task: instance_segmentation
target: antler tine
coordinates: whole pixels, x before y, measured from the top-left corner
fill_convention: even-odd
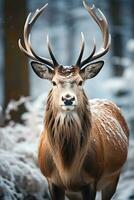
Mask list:
[[[28,40],[29,35],[31,27],[28,25],[30,25],[29,22],[31,15],[31,14],[30,12],[25,22],[24,27],[23,33],[24,41],[25,46],[27,51],[30,52],[31,56],[32,54],[29,47]]]
[[[26,47],[30,52],[31,50],[31,52],[34,56],[36,58],[40,61],[46,64],[51,66],[52,68],[53,64],[51,61],[51,60],[45,58],[45,59],[42,57],[37,55],[33,49],[32,49],[31,45],[30,34],[29,34],[31,30],[32,26],[33,26],[37,19],[44,10],[48,5],[48,3],[44,5],[41,9],[37,9],[33,15],[30,21],[28,20],[26,20],[26,29],[24,26],[24,41],[26,37],[25,45],[26,44],[27,46]]]
[[[37,19],[48,5],[48,4],[47,2],[44,6],[39,9],[36,9],[36,10],[31,19],[29,23],[31,26],[35,23]]]
[[[18,40],[18,44],[21,51],[26,54],[26,55],[32,59],[37,60],[33,55],[29,49],[29,47],[26,41],[27,35],[29,34],[25,33],[24,34],[25,31],[23,33],[24,36],[25,34],[24,39],[25,48],[22,46],[21,39]],[[26,27],[28,23],[29,19],[31,15],[31,13],[29,13],[29,15],[27,17],[24,27],[25,30],[26,28]]]
[[[52,60],[55,67],[59,65],[56,59],[55,58],[54,54],[53,54],[51,46],[49,40],[49,35],[47,35],[47,43],[49,52]]]
[[[40,56],[37,55],[34,51],[31,46],[31,42],[30,37],[31,39],[30,34],[28,40],[30,50],[35,58],[43,63],[44,63],[50,66],[53,68],[53,64],[50,59],[45,58],[45,62],[44,62],[44,58]]]
[[[32,18],[31,17],[31,12],[28,16],[25,23],[24,28],[23,36],[24,38],[24,42],[25,48],[22,46],[20,38],[18,42],[18,43],[21,50],[23,52],[29,57],[32,59],[36,60],[48,65],[49,66],[53,67],[54,64],[53,63],[51,60],[38,56],[34,51],[31,46],[30,36],[30,32],[32,28],[32,27],[36,21],[37,19],[47,6],[49,4],[45,4],[41,9],[37,9],[33,15]],[[31,20],[29,19],[31,18]]]
[[[96,51],[96,47],[95,38],[93,38],[93,48],[90,54],[86,59],[82,61],[80,65],[81,65],[81,69],[82,67],[83,66],[89,62],[91,61],[91,59],[95,53]]]
[[[34,60],[37,60],[34,56],[29,53],[22,45],[21,43],[21,39],[19,39],[18,42],[19,47],[21,51],[27,55],[29,57]]]
[[[98,23],[98,24],[103,34],[103,38],[104,48],[108,48],[107,47],[109,39],[109,35],[108,24],[106,18],[100,9],[98,9],[98,11],[100,14],[101,18],[100,19],[97,15]]]
[[[88,7],[90,6],[86,7],[86,8],[90,14],[99,26],[100,30],[102,31],[103,37],[103,47],[101,48],[107,48],[109,41],[110,33],[109,35],[108,24],[106,18],[103,13],[102,13],[100,9],[97,9],[99,13],[101,18],[98,17],[95,10],[95,8],[94,4],[92,8]]]
[[[53,62],[53,65],[52,62],[50,60],[45,58],[45,60],[46,64],[51,66],[55,66],[59,65],[55,58],[53,53],[52,52],[50,45],[49,43],[48,48],[49,52]],[[28,24],[32,26],[35,22],[40,14],[41,14],[48,4],[47,4],[40,9],[41,10],[37,9],[30,22],[28,22],[30,23]],[[44,58],[41,57],[36,54],[31,47],[31,44],[30,39],[28,40],[30,48],[34,56],[42,62],[44,62]]]
[[[108,26],[108,24],[106,18],[102,12],[98,9],[98,11],[100,16],[101,17],[97,16],[94,4],[92,7],[91,7],[87,5],[85,1],[83,1],[83,4],[85,8],[92,17],[95,20],[99,27],[102,33],[103,37],[103,44],[99,52],[95,54],[96,48],[96,46],[94,42],[94,47],[92,52],[90,56],[88,58],[81,62],[81,67],[89,62],[90,62],[100,57],[101,57],[106,54],[109,49],[109,48],[111,41],[111,37],[109,33]]]
[[[76,63],[76,66],[80,67],[81,60],[83,55],[85,44],[84,35],[82,31],[81,34],[81,48],[79,56]]]

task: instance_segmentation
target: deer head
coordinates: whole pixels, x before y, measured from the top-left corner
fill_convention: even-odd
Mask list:
[[[104,64],[104,60],[93,62],[95,60],[101,57],[107,53],[110,45],[111,39],[108,29],[108,24],[106,19],[102,12],[98,8],[99,17],[96,11],[95,6],[89,7],[83,0],[83,4],[85,8],[98,25],[102,33],[103,38],[103,42],[102,46],[98,52],[96,52],[96,45],[94,39],[94,44],[93,49],[90,55],[86,59],[82,60],[85,45],[83,32],[81,35],[81,46],[80,53],[77,60],[75,64],[71,66],[63,66],[57,61],[53,52],[49,41],[49,37],[47,35],[47,41],[48,49],[50,54],[51,60],[38,56],[33,49],[31,45],[30,34],[33,25],[37,19],[40,14],[44,11],[48,4],[47,4],[40,9],[36,10],[32,17],[31,16],[32,14],[30,13],[27,18],[24,27],[24,34],[23,32],[24,39],[24,43],[25,47],[23,47],[20,38],[18,42],[19,47],[28,57],[32,59],[31,65],[34,71],[39,77],[43,79],[47,79],[51,81],[53,85],[53,89],[52,90],[54,94],[53,97],[53,101],[58,109],[66,111],[68,110],[71,111],[77,108],[81,104],[83,100],[78,100],[83,94],[83,89],[82,87],[85,80],[90,79],[96,76],[102,68]]]

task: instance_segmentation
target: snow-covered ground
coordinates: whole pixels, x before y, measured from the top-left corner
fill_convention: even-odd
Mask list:
[[[30,98],[21,98],[19,102],[11,102],[8,107],[6,111],[7,118],[10,119],[10,111],[17,108],[21,103],[25,103],[25,105],[28,111],[22,117],[24,121],[24,124],[17,124],[11,121],[7,126],[0,128],[0,200],[21,200],[25,199],[40,200],[50,200],[46,179],[42,175],[38,167],[37,160],[37,154],[38,144],[40,132],[42,128],[43,122],[43,116],[45,104],[44,98],[45,99],[44,95],[43,95],[39,97],[35,101],[31,101]],[[123,170],[118,187],[117,193],[114,199],[117,200],[123,200],[134,199],[134,152],[134,141],[131,141],[129,149],[128,160]]]

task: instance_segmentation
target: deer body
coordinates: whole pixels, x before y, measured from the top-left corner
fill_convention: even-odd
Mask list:
[[[113,189],[112,193],[114,193],[116,188],[117,181],[120,174],[121,168],[125,161],[127,156],[128,138],[128,129],[124,119],[119,109],[116,105],[109,101],[105,100],[91,100],[87,105],[87,116],[83,116],[83,119],[76,119],[79,118],[79,111],[76,115],[69,117],[69,113],[65,116],[61,116],[65,114],[60,113],[58,119],[63,120],[63,124],[58,124],[56,127],[52,121],[56,120],[56,116],[52,116],[55,118],[50,120],[49,115],[46,110],[46,119],[45,121],[46,125],[44,131],[41,136],[39,151],[39,165],[42,172],[48,179],[48,181],[53,183],[61,188],[65,190],[78,191],[82,191],[85,185],[93,185],[94,190],[104,190],[108,186]],[[85,121],[87,127],[82,129],[81,124],[75,127],[75,124],[80,123],[84,124],[81,120]],[[65,125],[63,118],[69,118]],[[52,129],[55,129],[55,137],[53,137]],[[52,123],[48,129],[47,128],[47,124]],[[70,119],[74,120],[71,125]],[[61,132],[57,130],[61,128]],[[51,110],[52,106],[49,107]]]
[[[24,43],[25,47],[23,47],[19,39],[19,47],[27,56],[34,60],[31,64],[34,71],[40,78],[47,79],[52,82],[53,86],[48,96],[43,130],[40,141],[38,159],[40,169],[48,181],[52,200],[64,200],[66,191],[76,192],[81,191],[81,200],[95,200],[97,190],[102,192],[102,200],[110,200],[115,193],[122,166],[125,162],[127,156],[128,142],[128,134],[129,136],[127,125],[118,107],[108,100],[88,100],[83,88],[83,85],[86,80],[95,77],[101,69],[104,63],[104,61],[91,62],[106,54],[110,45],[110,34],[109,34],[107,21],[102,12],[98,10],[100,17],[96,13],[95,7],[89,7],[84,0],[83,5],[98,25],[103,35],[103,44],[100,51],[96,52],[96,46],[95,41],[92,52],[86,59],[82,61],[82,58],[84,50],[84,37],[83,33],[81,34],[82,38],[81,50],[79,56],[75,65],[69,66],[63,66],[58,63],[53,53],[49,42],[49,38],[47,36],[48,48],[50,54],[51,60],[38,56],[32,48],[29,34],[32,27],[38,17],[43,11],[46,8],[47,4],[39,10],[38,8],[31,18],[31,12],[27,17],[24,28]],[[76,199],[74,196],[67,193],[72,200]]]

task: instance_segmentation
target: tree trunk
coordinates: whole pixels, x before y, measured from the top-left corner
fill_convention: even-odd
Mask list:
[[[4,54],[5,52],[4,58],[5,60],[4,77],[5,86],[4,91],[4,97],[5,107],[11,99],[13,99],[17,100],[22,96],[28,96],[29,94],[29,79],[28,72],[29,72],[27,64],[27,58],[23,55],[19,49],[18,44],[18,39],[23,37],[23,28],[26,17],[26,0],[13,0],[15,1],[4,0],[4,32],[5,36],[4,41]],[[14,118],[17,119],[19,114],[14,114]]]
[[[121,26],[122,27],[123,25],[122,16],[120,11],[122,10],[122,6],[121,2],[119,2],[115,0],[110,0],[109,3],[109,10],[111,18],[112,28],[113,28],[112,33],[113,37],[112,38],[112,52],[113,56],[115,56],[121,58],[124,56],[123,53],[124,52],[123,49],[123,36],[121,32],[119,32]],[[113,65],[113,75],[117,76],[121,76],[123,73],[124,68],[121,64],[117,63],[114,62]]]

